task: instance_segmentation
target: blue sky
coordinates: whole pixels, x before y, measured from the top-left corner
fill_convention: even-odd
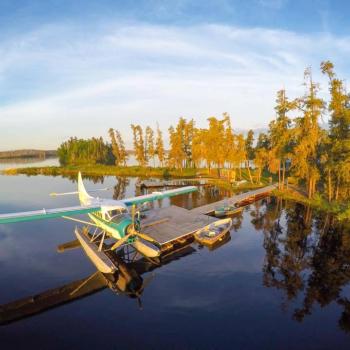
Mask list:
[[[347,63],[350,52],[350,28],[346,17],[350,9],[348,1],[266,0],[236,1],[223,0],[209,1],[174,0],[170,1],[128,1],[50,0],[32,1],[0,0],[0,150],[34,147],[39,148],[55,148],[72,134],[79,137],[106,136],[109,127],[120,129],[129,147],[131,143],[130,123],[155,126],[157,122],[164,131],[181,116],[196,119],[198,126],[205,126],[207,117],[228,112],[236,129],[265,127],[274,115],[275,92],[284,86],[289,96],[294,97],[303,93],[303,71],[306,66],[313,66],[315,79],[320,82],[323,96],[327,94],[327,85],[318,68],[321,60],[330,59],[335,63],[338,75],[347,81],[350,71]]]

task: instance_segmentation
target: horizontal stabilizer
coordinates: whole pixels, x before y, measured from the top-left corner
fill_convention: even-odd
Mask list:
[[[50,196],[57,196],[74,195],[79,194],[79,191],[75,191],[71,192],[67,192],[59,193],[56,192],[50,193]],[[89,190],[88,192],[106,191],[110,190],[110,188],[109,188],[103,188],[99,189]]]

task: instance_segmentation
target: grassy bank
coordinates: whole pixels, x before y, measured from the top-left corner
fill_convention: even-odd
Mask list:
[[[34,167],[16,168],[4,170],[2,173],[6,175],[15,175],[24,174],[30,176],[38,175],[55,176],[70,176],[77,175],[79,171],[86,176],[121,176],[144,177],[156,177],[165,178],[169,177],[176,178],[183,178],[196,176],[197,169],[183,169],[183,170],[163,168],[142,167],[136,166],[121,167],[102,165],[97,165],[89,166],[84,165],[80,166],[68,166],[62,167],[60,166]]]
[[[331,214],[335,215],[339,220],[350,220],[350,203],[330,202],[326,199],[319,195],[317,195],[313,198],[310,199],[300,193],[293,190],[286,189],[284,190],[280,190],[276,189],[272,194],[281,198],[288,200],[290,200],[304,204],[318,210],[324,211]]]
[[[178,169],[145,167],[135,166],[121,167],[102,165],[83,165],[79,166],[65,166],[29,167],[8,169],[1,172],[6,175],[18,175],[23,174],[29,176],[43,175],[48,176],[60,176],[74,178],[80,170],[84,176],[98,177],[105,176],[125,176],[145,178],[153,177],[156,178],[180,178],[207,177],[207,169],[183,169],[182,171]],[[251,183],[249,180],[249,176],[246,169],[241,169],[242,179],[247,181],[237,186],[232,185],[228,180],[217,178],[209,178],[210,183],[220,188],[231,191],[238,191],[256,189],[270,184],[269,174],[261,178],[261,184]]]
[[[242,179],[247,181],[244,183],[242,183],[236,186],[224,179],[215,178],[209,179],[209,182],[214,185],[220,188],[221,188],[235,192],[236,191],[246,191],[261,188],[267,186],[271,184],[270,179],[271,178],[266,177],[262,177],[260,183],[252,183],[249,181],[249,177],[247,171],[243,169],[242,172]]]
[[[145,178],[153,177],[157,178],[192,178],[200,174],[204,175],[206,169],[183,169],[183,170],[164,168],[142,167],[137,166],[121,167],[101,165],[88,166],[84,165],[82,166],[69,166],[63,167],[59,166],[39,167],[31,167],[8,169],[1,172],[6,175],[16,175],[23,174],[29,176],[41,175],[54,176],[75,177],[80,170],[86,176],[127,176]],[[343,203],[335,202],[329,203],[326,199],[319,195],[311,199],[308,198],[300,192],[292,189],[276,190],[272,194],[287,200],[292,200],[335,215],[341,220],[350,220],[350,203]],[[247,173],[244,168],[242,171],[242,178],[248,181],[238,186],[234,186],[228,181],[224,179],[213,178],[209,179],[210,183],[226,190],[233,191],[251,190],[269,185],[271,181],[271,175],[267,173],[261,178],[261,184],[251,184]]]
[[[142,177],[146,178],[151,177],[168,178],[209,177],[207,169],[202,169],[186,168],[182,170],[163,167],[150,167],[130,166],[122,167],[103,165],[81,165],[79,166],[57,166],[35,167],[28,167],[7,169],[2,171],[3,174],[8,175],[17,175],[22,174],[30,176],[40,175],[51,176],[72,176],[77,175],[79,171],[84,175],[89,176],[121,176]],[[242,179],[247,181],[241,184],[236,188],[245,189],[264,187],[270,183],[269,175],[262,177],[260,184],[250,184],[248,173],[246,169],[241,170]],[[213,184],[226,189],[236,189],[228,180],[213,177],[210,180]]]

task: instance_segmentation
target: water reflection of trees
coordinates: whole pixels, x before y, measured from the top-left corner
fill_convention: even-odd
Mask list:
[[[267,287],[276,288],[284,292],[285,300],[282,305],[286,306],[290,303],[297,303],[301,297],[302,303],[293,311],[293,319],[302,322],[306,315],[311,315],[314,306],[324,307],[335,301],[342,309],[339,321],[339,327],[345,331],[350,333],[350,299],[343,295],[343,289],[350,281],[350,223],[338,223],[330,215],[314,212],[310,207],[306,207],[300,204],[290,203],[277,199],[270,199],[265,201],[251,211],[252,221],[257,230],[263,230],[264,238],[263,245],[266,252],[263,270],[263,284]]]
[[[214,202],[220,200],[224,198],[228,198],[232,196],[232,192],[224,189],[219,188],[215,186],[198,186],[197,191],[186,195],[175,196],[170,199],[170,204],[175,205],[189,209],[195,208],[200,206]]]
[[[88,180],[93,182],[95,184],[103,184],[104,182],[105,177],[103,176],[91,175],[87,175],[83,174],[82,176],[84,180]],[[76,183],[77,183],[77,175],[75,174],[63,174],[61,175],[57,175],[64,178],[68,178],[71,182]],[[54,174],[53,176],[55,176]]]
[[[113,199],[115,199],[116,200],[125,198],[126,189],[129,184],[129,179],[126,177],[116,177],[116,184],[114,187]]]

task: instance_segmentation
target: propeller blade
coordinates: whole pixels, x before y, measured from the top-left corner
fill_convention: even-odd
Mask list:
[[[133,234],[129,234],[127,235],[126,235],[122,238],[117,241],[110,249],[110,250],[114,250],[118,248],[128,240],[132,235]]]
[[[159,243],[155,240],[146,234],[139,232],[135,232],[135,235],[138,236],[144,240],[145,240],[151,243],[157,247],[159,247]]]

